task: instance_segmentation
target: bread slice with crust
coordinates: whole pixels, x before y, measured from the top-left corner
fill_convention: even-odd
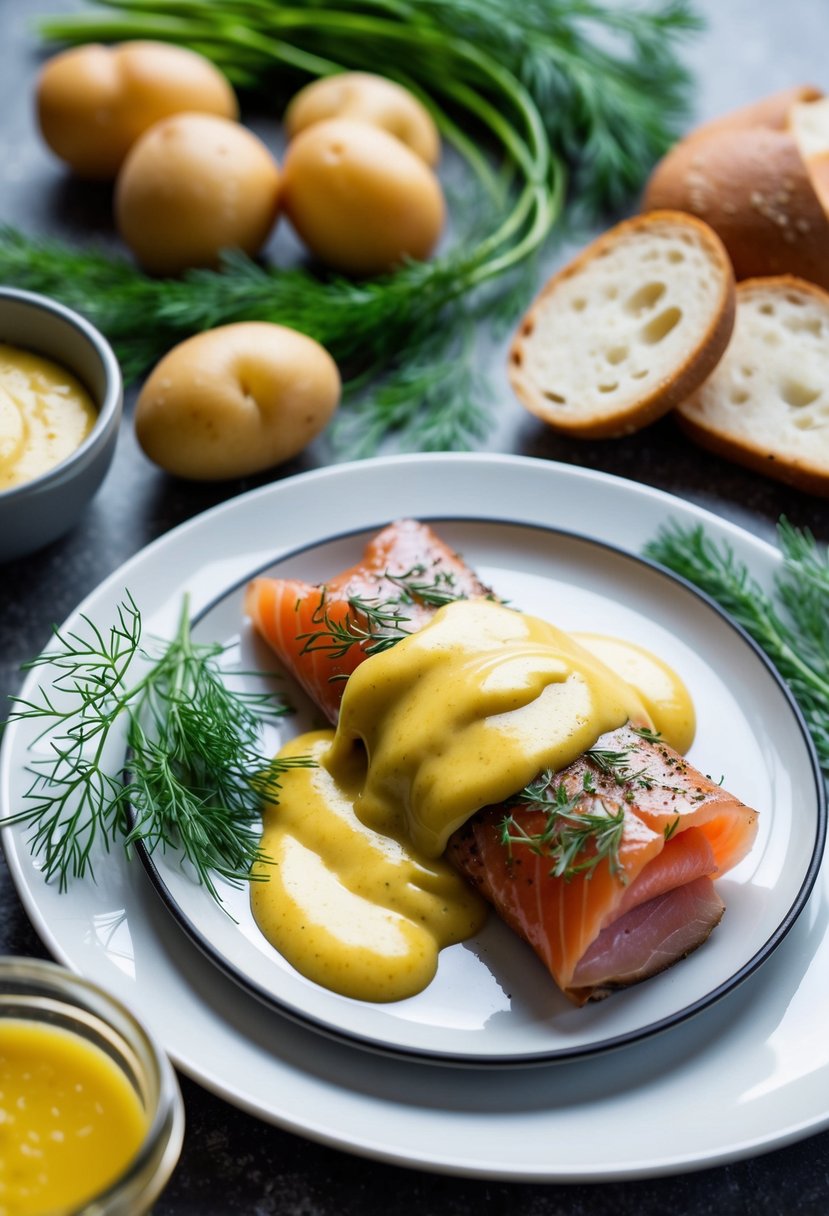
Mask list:
[[[799,151],[815,194],[824,210],[829,217],[829,98],[823,98],[800,101],[790,107],[787,118],[787,126]]]
[[[644,212],[668,208],[691,212],[714,228],[726,246],[738,280],[767,275],[793,274],[829,289],[829,144],[824,94],[809,85],[782,91],[698,127],[677,143],[655,167],[646,186],[640,208]]]
[[[656,212],[626,220],[608,231],[550,279],[519,325],[508,356],[508,376],[519,401],[554,429],[578,437],[613,437],[629,434],[660,417],[690,395],[712,370],[727,347],[734,320],[734,275],[720,238],[705,224],[685,213]]]
[[[703,385],[675,413],[682,428],[706,449],[813,494],[829,495],[829,293],[811,283],[788,275],[744,281],[737,286],[737,316],[732,340],[722,360]]]

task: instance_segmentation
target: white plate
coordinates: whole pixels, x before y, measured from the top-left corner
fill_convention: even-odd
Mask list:
[[[681,674],[698,709],[698,731],[689,758],[702,772],[725,775],[724,785],[760,813],[760,833],[751,854],[716,885],[728,908],[722,923],[703,948],[672,970],[603,1002],[576,1010],[554,986],[536,956],[493,914],[477,937],[442,952],[436,979],[417,997],[382,1005],[350,999],[320,987],[296,972],[262,936],[251,914],[247,890],[217,883],[226,912],[183,870],[175,853],[141,854],[153,880],[176,917],[208,957],[255,995],[313,1027],[377,1050],[465,1064],[514,1064],[581,1057],[641,1039],[701,1010],[727,993],[769,955],[800,912],[814,879],[821,830],[821,779],[814,766],[810,743],[788,693],[762,654],[715,607],[681,582],[637,558],[600,544],[533,525],[430,519],[436,530],[502,598],[563,628],[618,636],[651,648]],[[221,595],[202,616],[194,633],[199,641],[223,643],[241,670],[274,669],[273,658],[243,623],[244,582]],[[371,531],[321,540],[284,557],[268,572],[319,583],[357,562]],[[294,684],[284,680],[279,685],[300,712],[283,723],[282,740],[313,726],[313,710]]]
[[[336,1042],[274,1012],[218,972],[175,926],[141,868],[115,853],[99,861],[96,882],[76,883],[69,897],[44,884],[19,831],[4,831],[10,869],[27,910],[45,943],[62,962],[113,990],[155,1030],[180,1068],[225,1098],[281,1126],[338,1147],[398,1163],[478,1176],[563,1181],[640,1177],[728,1161],[785,1143],[829,1125],[829,1038],[816,1011],[829,1007],[829,880],[824,866],[804,913],[769,961],[712,1009],[641,1043],[591,1059],[502,1072],[401,1061]],[[704,524],[714,540],[726,540],[762,583],[769,586],[779,560],[772,547],[696,507],[639,485],[580,469],[514,457],[443,455],[397,458],[336,467],[288,480],[227,503],[164,536],[116,572],[79,607],[98,621],[109,620],[126,584],[135,594],[153,630],[170,633],[184,589],[198,612],[212,601],[216,587],[227,587],[286,552],[313,543],[335,523],[342,532],[371,528],[396,515],[509,518],[588,535],[638,552],[664,520]],[[0,765],[1,805],[20,806],[28,739],[21,724],[6,732]],[[780,772],[780,783],[800,777]],[[40,677],[30,675],[27,694]]]

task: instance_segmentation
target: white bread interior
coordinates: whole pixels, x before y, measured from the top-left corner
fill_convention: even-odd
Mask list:
[[[700,384],[725,350],[733,323],[734,284],[732,268],[719,239],[705,224],[683,213],[658,212],[628,220],[611,229],[548,282],[518,328],[509,356],[509,378],[519,400],[554,429],[580,437],[613,437],[631,433],[666,413]]]
[[[709,450],[812,493],[829,495],[829,294],[813,284],[788,276],[747,280],[737,287],[737,315],[732,339],[723,358],[706,382],[675,412],[683,428]]]

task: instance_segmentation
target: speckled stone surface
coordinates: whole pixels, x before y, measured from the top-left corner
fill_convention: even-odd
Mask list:
[[[452,1178],[375,1163],[314,1144],[249,1116],[183,1078],[188,1127],[181,1161],[156,1210],[157,1216],[389,1216],[661,1216],[666,1212],[697,1216],[823,1216],[829,1208],[829,1131],[752,1160],[684,1176],[602,1185],[523,1185]],[[36,556],[0,568],[0,694],[4,698],[18,689],[20,664],[39,651],[51,631],[103,578],[151,540],[200,511],[268,479],[215,486],[188,485],[170,480],[145,462],[132,438],[130,397],[114,466],[94,503],[73,533]],[[798,494],[699,452],[667,420],[623,442],[576,443],[550,435],[516,405],[507,388],[499,351],[491,371],[500,413],[490,447],[597,469],[668,490],[723,514],[757,534],[771,539],[780,513],[829,541],[829,503]],[[708,30],[687,43],[687,59],[698,75],[694,118],[703,119],[789,84],[808,81],[829,88],[825,35],[829,29],[827,0],[700,0],[697,6],[707,19]],[[84,236],[93,231],[112,241],[109,192],[105,187],[83,188],[68,179],[36,138],[31,107],[32,84],[40,53],[29,26],[35,14],[79,7],[64,0],[0,0],[0,163],[3,167],[0,219],[37,232]],[[20,904],[4,862],[0,862],[0,953],[46,955]],[[278,474],[283,477],[327,459],[321,446]]]

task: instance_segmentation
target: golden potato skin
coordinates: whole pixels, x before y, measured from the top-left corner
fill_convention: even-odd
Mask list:
[[[279,199],[279,169],[261,139],[240,124],[219,117],[185,112],[160,121],[143,134],[131,149],[118,176],[115,191],[115,219],[121,236],[143,268],[151,273],[173,275],[191,267],[215,267],[221,250],[235,248],[253,256],[263,246],[276,219]]]
[[[281,205],[301,240],[323,264],[348,274],[367,277],[390,271],[407,257],[421,261],[430,255],[440,235],[445,217],[445,206],[438,178],[416,154],[387,132],[362,121],[342,118],[317,122],[291,140],[283,162]]]
[[[350,118],[368,122],[383,129],[400,140],[431,167],[437,166],[440,156],[440,139],[437,127],[426,107],[407,89],[392,80],[372,73],[355,71],[340,73],[314,81],[296,94],[285,112],[284,121],[288,137],[292,138],[315,123],[332,118]]]
[[[203,56],[191,50],[157,42],[135,41],[108,47],[95,43],[64,50],[47,61],[40,71],[36,88],[37,117],[43,138],[54,153],[82,178],[114,179],[130,148],[144,131],[160,119],[182,111],[205,112],[236,121],[239,109],[234,91],[222,73]]]
[[[133,421],[138,442],[149,459],[175,476],[195,480],[218,480],[250,475],[283,463],[299,453],[325,428],[340,402],[341,382],[336,364],[326,350],[311,338],[285,327],[262,322],[244,322],[205,331],[176,346],[156,366],[141,389]]]

